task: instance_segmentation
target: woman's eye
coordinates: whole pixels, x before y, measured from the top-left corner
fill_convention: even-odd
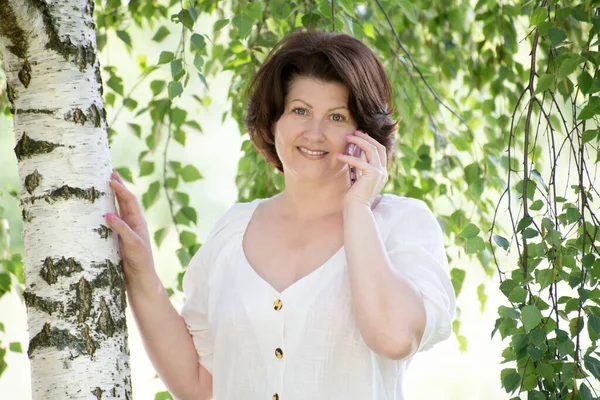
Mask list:
[[[334,121],[338,122],[342,122],[346,119],[345,118],[343,115],[337,114],[333,114]]]
[[[292,112],[297,114],[300,115],[305,115],[306,110],[303,108],[296,108],[292,109]]]

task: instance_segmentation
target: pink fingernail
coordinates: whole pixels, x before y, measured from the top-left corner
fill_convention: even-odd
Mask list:
[[[107,212],[106,217],[110,223],[114,222],[115,218],[117,218],[113,215],[114,214],[108,213]]]

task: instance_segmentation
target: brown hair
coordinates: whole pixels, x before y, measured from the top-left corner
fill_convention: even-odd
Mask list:
[[[279,120],[285,109],[285,99],[292,80],[299,76],[313,78],[327,82],[338,82],[349,88],[348,107],[358,127],[386,147],[388,159],[392,157],[394,152],[394,137],[398,122],[391,119],[390,115],[396,110],[391,107],[392,93],[389,79],[381,63],[373,52],[361,41],[348,35],[322,31],[294,31],[275,45],[253,78],[246,92],[248,103],[246,108],[245,125],[253,144],[269,163],[283,173],[283,168],[276,151],[272,125]]]

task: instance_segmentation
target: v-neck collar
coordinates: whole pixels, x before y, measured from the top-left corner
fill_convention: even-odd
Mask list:
[[[241,229],[240,228],[239,250],[241,261],[243,265],[243,269],[247,271],[251,277],[260,284],[268,288],[268,290],[279,297],[283,297],[284,295],[294,291],[315,279],[326,271],[335,269],[327,266],[335,261],[344,250],[345,248],[344,244],[322,264],[314,270],[295,281],[282,291],[277,290],[258,273],[248,260],[243,247],[243,241],[248,225],[257,209],[258,205],[269,198],[257,198],[252,201]],[[377,209],[384,199],[386,194],[384,193],[379,201],[373,210],[376,220],[378,216]]]
[[[343,245],[321,265],[309,273],[298,279],[282,291],[277,290],[258,273],[248,260],[243,247],[243,239],[249,223],[257,209],[259,204],[268,199],[266,198],[254,199],[255,203],[248,213],[249,214],[244,223],[243,229],[241,229],[241,237],[239,241],[240,255],[244,269],[248,271],[251,276],[262,285],[267,287],[268,289],[279,297],[282,297],[288,293],[294,291],[298,287],[302,286],[306,283],[314,280],[317,276],[322,275],[324,270],[328,269],[327,266],[335,260],[344,249],[344,245]]]

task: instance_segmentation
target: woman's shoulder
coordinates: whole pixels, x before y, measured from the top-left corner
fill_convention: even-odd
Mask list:
[[[375,209],[375,212],[381,225],[385,226],[385,231],[389,232],[393,230],[408,231],[439,229],[440,225],[432,211],[431,207],[424,201],[416,198],[401,196],[391,193],[384,193],[382,199]]]
[[[222,239],[237,232],[243,232],[247,223],[258,204],[265,199],[259,198],[246,202],[239,202],[234,204],[229,208],[218,218],[208,236],[206,241]]]
[[[425,201],[415,198],[402,196],[391,193],[383,193],[382,197],[375,210],[387,216],[407,215],[411,215],[415,212],[427,213],[427,212],[431,213],[431,208]]]

